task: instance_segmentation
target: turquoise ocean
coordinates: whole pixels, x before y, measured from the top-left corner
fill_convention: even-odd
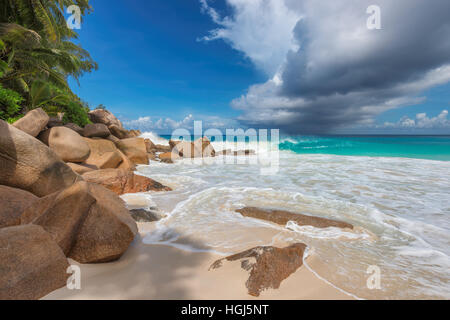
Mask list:
[[[148,202],[148,208],[156,208],[166,215],[143,239],[144,243],[170,245],[189,251],[209,250],[226,255],[262,245],[282,245],[299,242],[308,244],[308,254],[313,255],[319,263],[312,268],[305,259],[304,264],[324,280],[356,298],[399,299],[450,299],[450,136],[281,136],[278,145],[278,170],[271,175],[261,174],[261,164],[257,160],[265,155],[265,149],[258,149],[258,144],[252,141],[235,143],[235,150],[252,149],[256,151],[256,155],[246,157],[220,156],[201,161],[186,159],[169,164],[152,161],[149,166],[138,166],[138,172],[171,187],[174,191],[138,195]],[[299,226],[290,221],[285,227],[241,216],[235,210],[245,206],[252,206],[277,209],[349,222],[355,226],[355,230],[321,229]],[[380,271],[380,288],[368,287],[367,281],[374,266]],[[142,135],[157,144],[168,144],[170,137],[147,132]],[[217,152],[230,148],[229,144],[213,140],[212,144]]]

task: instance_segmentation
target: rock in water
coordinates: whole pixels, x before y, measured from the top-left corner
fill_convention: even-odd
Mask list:
[[[68,128],[64,127],[55,127],[44,131],[40,134],[38,138],[52,149],[63,161],[68,162],[79,163],[84,162],[88,158],[90,154],[90,150],[89,146],[83,138],[76,132]]]
[[[90,120],[94,123],[99,123],[103,124],[107,126],[115,125],[120,128],[122,128],[122,124],[112,113],[107,110],[103,109],[97,109],[89,112],[89,116]]]
[[[68,167],[53,151],[40,141],[18,129],[1,120],[0,121],[0,184],[21,189],[28,191],[40,197],[45,196],[72,185],[81,178]]]
[[[69,264],[62,250],[52,239],[50,235],[42,227],[34,225],[25,225],[0,229],[0,300],[25,299],[39,299],[51,292],[66,285],[67,280],[69,276],[66,272]]]
[[[162,153],[158,156],[162,163],[163,162],[168,163],[172,163],[176,160],[178,160],[182,158],[177,154],[179,153],[169,152],[164,152],[166,153]]]
[[[8,227],[18,225],[20,225],[20,218],[25,209],[35,202],[39,198],[32,194],[23,190],[0,185],[0,228]]]
[[[196,151],[197,154],[201,157],[213,157],[217,154],[216,153],[210,141],[206,136],[195,141],[194,144]]]
[[[194,158],[199,156],[198,152],[196,152],[196,149],[193,142],[181,141],[176,141],[170,140],[169,143],[170,147],[172,148],[171,152],[180,156],[180,157],[187,158]]]
[[[171,148],[171,152],[176,154],[184,158],[194,158],[211,157],[215,157],[215,151],[211,144],[209,139],[206,137],[198,139],[194,142],[180,141],[176,141],[170,140],[169,144]]]
[[[149,178],[135,174],[131,171],[120,169],[107,169],[103,170],[99,170],[85,173],[83,177],[86,181],[99,184],[107,188],[117,194],[120,195],[127,193],[133,193],[153,191],[171,191],[171,189]]]
[[[145,139],[144,141],[146,146],[146,149],[147,153],[154,153],[156,149],[156,147],[153,142],[149,139]]]
[[[277,210],[270,210],[252,207],[246,207],[235,211],[239,213],[246,217],[256,218],[273,222],[284,226],[290,221],[296,222],[300,226],[312,226],[318,228],[325,228],[332,227],[354,229],[353,225],[342,221],[333,220],[324,218],[316,217],[293,213],[287,211]]]
[[[83,136],[87,137],[88,138],[106,138],[111,134],[107,126],[103,124],[97,123],[93,124],[90,124],[86,125],[83,132]]]
[[[161,220],[163,218],[162,215],[156,212],[151,211],[144,209],[133,209],[129,211],[134,220],[138,222],[153,222]]]
[[[24,211],[21,217],[21,224],[34,224],[42,226],[58,244],[68,257],[82,263],[99,263],[112,261],[118,259],[125,252],[137,233],[137,225],[126,208],[124,202],[115,194],[99,185],[85,182],[80,182],[65,190],[40,199]]]
[[[306,245],[302,243],[297,243],[285,248],[267,247],[258,247],[215,261],[209,270],[216,269],[221,267],[224,261],[240,261],[243,269],[250,272],[250,276],[246,283],[246,286],[250,295],[258,297],[262,291],[270,288],[279,289],[281,282],[287,278],[299,268],[303,265],[303,257]]]
[[[38,135],[47,125],[49,121],[49,117],[43,109],[39,108],[33,110],[29,112],[22,118],[14,122],[13,126],[22,131],[34,137],[38,136]]]

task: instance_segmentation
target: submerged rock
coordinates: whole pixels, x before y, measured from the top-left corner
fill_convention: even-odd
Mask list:
[[[153,222],[161,220],[164,216],[160,213],[156,211],[153,211],[145,209],[133,209],[129,211],[134,220],[138,222]]]
[[[240,261],[242,269],[251,272],[246,284],[246,286],[250,295],[258,297],[262,291],[270,288],[279,289],[281,282],[287,278],[299,268],[303,265],[303,257],[306,245],[302,243],[297,243],[285,248],[267,247],[262,246],[253,248],[237,254],[218,260],[211,265],[210,270],[220,268],[224,262]]]
[[[217,153],[221,155],[236,156],[245,156],[254,155],[257,153],[253,150],[249,149],[243,150],[233,151],[230,149],[226,149],[228,150],[223,150]]]
[[[312,226],[318,228],[325,228],[332,227],[354,229],[353,225],[342,221],[333,220],[329,219],[298,214],[286,211],[278,210],[271,210],[252,207],[245,207],[245,208],[236,210],[236,211],[246,217],[256,218],[268,221],[273,222],[280,225],[286,225],[289,221],[293,221],[300,226]]]

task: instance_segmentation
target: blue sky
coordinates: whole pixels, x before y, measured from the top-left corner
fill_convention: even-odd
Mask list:
[[[363,132],[450,133],[450,125],[445,110],[450,109],[450,86],[446,80],[433,81],[417,90],[401,94],[383,91],[388,98],[375,100],[374,105],[342,99],[335,103],[324,96],[314,97],[311,101],[325,100],[323,104],[305,103],[305,86],[315,91],[318,85],[301,73],[292,72],[298,48],[302,36],[295,32],[302,17],[308,15],[308,0],[299,2],[287,0],[207,0],[151,0],[91,0],[94,11],[85,18],[79,31],[81,43],[99,64],[99,70],[81,77],[81,87],[72,81],[74,91],[93,107],[102,104],[131,126],[166,133],[180,125],[189,126],[193,120],[203,120],[226,127],[233,126],[277,127],[294,132],[311,124],[312,130],[335,126],[329,119],[336,122],[336,132]],[[329,21],[322,16],[310,17],[307,27],[319,40],[325,36],[319,32]],[[296,92],[282,95],[279,83],[273,79],[284,79],[284,87],[292,86]],[[378,40],[381,44],[390,30],[385,27]],[[421,68],[415,74],[428,75],[433,69]],[[340,44],[332,49],[323,46],[322,50],[349,50]],[[367,92],[366,101],[378,95],[378,91]],[[295,87],[297,78],[301,78],[303,86]],[[350,97],[353,93],[350,87],[343,96]],[[339,115],[322,116],[329,112],[339,112]],[[345,5],[350,0],[337,0]],[[345,35],[346,29],[335,31]],[[328,8],[333,15],[337,8]],[[346,68],[359,68],[351,64],[356,58]],[[392,28],[394,41],[397,30]],[[354,109],[348,109],[347,105],[355,105]],[[405,75],[410,82],[413,76]],[[402,102],[392,107],[400,98]],[[371,109],[365,113],[357,111]],[[328,73],[325,68],[320,74]],[[325,67],[330,61],[323,61]],[[365,18],[363,10],[360,17]],[[417,44],[413,38],[410,43]],[[305,45],[306,55],[309,48]]]
[[[199,2],[190,0],[185,1],[99,0],[93,2],[94,12],[87,16],[79,32],[81,45],[87,49],[99,64],[99,70],[83,77],[79,88],[74,82],[75,91],[94,107],[101,103],[105,105],[113,112],[119,114],[125,119],[134,119],[141,116],[168,117],[179,120],[190,114],[199,115],[214,115],[222,117],[235,117],[240,113],[229,106],[231,100],[244,93],[248,86],[256,82],[266,81],[265,75],[256,69],[249,60],[222,41],[204,43],[197,40],[215,26],[209,17],[201,13]]]

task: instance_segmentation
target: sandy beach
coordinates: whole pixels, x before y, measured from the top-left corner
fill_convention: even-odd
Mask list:
[[[47,300],[67,299],[71,300],[100,299],[114,300],[121,299],[153,300],[158,299],[196,299],[200,300],[219,299],[224,300],[241,299],[245,300],[298,299],[354,299],[338,290],[317,277],[304,265],[282,283],[279,289],[270,289],[262,292],[258,298],[249,295],[245,286],[249,274],[241,268],[239,263],[227,263],[221,268],[209,271],[209,268],[213,262],[224,257],[210,252],[189,252],[171,246],[161,245],[147,245],[142,242],[142,236],[146,229],[145,224],[139,224],[140,232],[131,246],[121,259],[113,263],[94,265],[81,265],[81,290],[71,290],[64,288],[55,291],[43,298]],[[309,265],[316,263],[312,255],[306,259]]]

